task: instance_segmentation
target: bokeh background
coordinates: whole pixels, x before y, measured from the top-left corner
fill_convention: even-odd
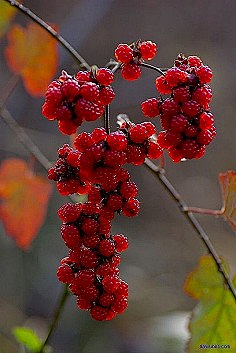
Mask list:
[[[116,45],[121,42],[128,43],[139,38],[158,42],[159,51],[152,63],[162,68],[171,66],[178,53],[196,54],[213,69],[214,79],[212,84],[214,95],[211,106],[215,116],[218,136],[209,147],[203,159],[174,164],[167,159],[167,175],[190,205],[216,209],[222,207],[217,173],[236,168],[235,94],[236,90],[236,1],[228,0],[139,0],[60,0],[48,1],[24,0],[25,4],[48,22],[59,25],[61,34],[92,64],[103,65],[112,57]],[[111,322],[100,323],[92,321],[86,312],[77,310],[74,297],[70,296],[57,330],[50,341],[56,353],[181,353],[188,338],[187,322],[195,302],[183,293],[183,285],[186,274],[196,267],[200,255],[207,253],[205,248],[173,202],[151,174],[143,167],[131,168],[133,178],[139,187],[139,198],[142,203],[141,215],[134,219],[115,218],[113,232],[124,232],[130,239],[130,249],[122,256],[121,275],[130,284],[130,296],[128,310]],[[29,325],[35,328],[43,335],[62,288],[55,275],[60,259],[68,253],[59,234],[60,223],[56,214],[57,208],[66,201],[54,191],[49,206],[47,219],[28,252],[22,253],[6,235],[3,228],[0,229],[0,353],[20,352],[11,334],[11,327],[18,325]],[[34,99],[26,93],[20,82],[6,104],[11,113],[50,160],[55,160],[57,147],[69,139],[59,133],[55,124],[40,116],[43,99]],[[146,98],[156,96],[154,71],[144,69],[142,77],[138,82],[126,82],[118,78],[114,86],[118,96],[111,106],[111,112],[114,129],[117,113],[127,113],[136,123],[144,120],[139,103]],[[236,272],[235,250],[236,246],[235,234],[223,220],[205,216],[198,216],[219,252],[229,264],[232,274]],[[0,154],[1,160],[11,157],[29,158],[29,154],[4,123],[0,120]],[[0,43],[0,90],[2,94],[12,75],[7,66],[4,56],[4,48],[7,42],[4,38]],[[72,74],[78,71],[78,67],[64,49],[60,48],[60,62],[58,74],[63,68]],[[23,25],[28,22],[24,15],[18,14],[15,20]],[[89,132],[101,122],[83,126]],[[46,173],[38,165],[38,172]]]

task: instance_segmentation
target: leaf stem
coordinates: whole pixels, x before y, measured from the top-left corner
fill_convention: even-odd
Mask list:
[[[79,64],[81,68],[86,68],[84,69],[90,70],[90,66],[86,61],[69,43],[54,29],[48,24],[39,17],[32,11],[28,8],[17,1],[15,0],[3,0],[9,3],[10,5],[15,7],[25,15],[42,27],[44,29],[62,45],[67,51]]]
[[[61,315],[65,304],[68,297],[70,293],[68,289],[67,285],[65,285],[62,292],[55,310],[53,316],[51,323],[50,323],[48,332],[47,336],[40,349],[38,353],[43,353],[45,347],[49,341],[49,340],[57,325],[59,319]]]
[[[180,210],[184,215],[190,224],[197,233],[199,237],[202,241],[206,247],[213,258],[217,266],[218,270],[222,275],[226,284],[227,285],[235,300],[236,300],[236,291],[232,282],[228,274],[225,270],[222,261],[215,248],[208,236],[200,224],[191,211],[189,211],[188,206],[184,200],[169,180],[165,175],[163,170],[159,167],[154,164],[151,160],[147,159],[145,161],[145,167],[154,174],[154,175],[160,182],[164,187],[172,198],[177,204]]]
[[[218,210],[209,209],[194,207],[187,207],[183,210],[186,212],[189,212],[201,214],[207,215],[218,216],[222,216],[224,213],[224,209]]]

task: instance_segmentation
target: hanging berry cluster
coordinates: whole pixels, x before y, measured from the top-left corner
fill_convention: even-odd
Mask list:
[[[143,102],[141,107],[144,115],[152,118],[159,115],[161,120],[161,125],[163,129],[158,136],[158,142],[164,149],[168,149],[169,155],[174,162],[178,162],[183,159],[201,158],[204,155],[206,146],[213,140],[216,134],[213,115],[210,110],[209,104],[212,97],[212,90],[208,83],[212,80],[212,70],[207,66],[203,65],[202,61],[196,56],[190,56],[187,58],[180,54],[175,61],[175,65],[166,71],[164,75],[156,78],[156,87],[159,93],[171,96],[164,99],[151,98]]]
[[[111,85],[114,79],[114,72],[120,68],[123,79],[134,80],[141,76],[141,66],[150,66],[143,61],[150,60],[156,55],[157,45],[149,41],[138,41],[130,45],[120,43],[115,51],[115,56],[118,61],[113,64],[117,67],[113,71],[106,68],[94,69],[90,71],[80,71],[74,76],[70,76],[64,70],[58,80],[52,82],[47,89],[45,102],[42,109],[44,116],[50,120],[57,120],[60,132],[71,135],[84,121],[92,121],[101,117],[106,110],[105,127],[96,128],[90,133],[81,131],[74,140],[74,148],[65,143],[58,151],[58,159],[55,164],[48,172],[49,179],[54,180],[61,195],[86,194],[88,201],[84,203],[64,204],[57,213],[62,221],[61,234],[65,244],[69,249],[69,255],[62,260],[57,272],[59,280],[68,285],[71,291],[77,298],[77,304],[80,309],[89,310],[92,318],[99,321],[111,319],[125,310],[128,304],[128,284],[120,278],[119,266],[122,252],[128,248],[128,238],[122,234],[111,235],[111,223],[117,213],[131,218],[139,213],[140,203],[136,198],[138,190],[129,173],[125,168],[126,164],[142,165],[146,158],[157,159],[162,155],[164,149],[168,149],[170,157],[176,162],[185,159],[198,158],[204,154],[206,145],[215,137],[214,121],[209,109],[209,104],[212,94],[208,83],[212,76],[211,70],[196,56],[186,58],[182,55],[178,56],[174,66],[156,79],[156,86],[160,94],[171,94],[166,98],[151,98],[142,103],[143,114],[151,118],[160,115],[163,130],[157,134],[155,126],[150,122],[135,124],[127,119],[121,119],[117,131],[110,132],[106,107],[114,99],[115,94]]]

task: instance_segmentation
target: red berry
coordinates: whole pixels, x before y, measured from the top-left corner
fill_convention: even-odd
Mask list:
[[[75,105],[75,111],[76,115],[82,117],[84,120],[89,121],[93,121],[97,119],[103,115],[104,109],[101,105],[97,103],[91,102],[83,98],[80,98]]]
[[[157,159],[162,155],[163,151],[163,149],[158,143],[154,142],[149,142],[147,148],[147,157],[153,159]]]
[[[137,199],[133,198],[129,198],[127,202],[124,203],[122,208],[122,212],[125,216],[130,217],[136,216],[139,212],[140,208],[140,203]]]
[[[181,144],[180,148],[182,155],[183,153],[183,158],[190,159],[195,158],[196,155],[200,147],[196,140],[190,139],[185,139]]]
[[[177,103],[171,98],[166,98],[162,104],[161,104],[160,108],[163,114],[170,117],[170,116],[177,115],[179,111],[179,107]]]
[[[74,278],[74,273],[70,266],[69,265],[65,263],[65,264],[60,265],[57,271],[57,276],[59,280],[60,281],[68,284],[72,282]]]
[[[140,125],[142,124],[139,124],[132,126],[129,131],[130,137],[131,140],[136,143],[142,143],[147,139],[148,135],[147,131],[145,127],[146,126]]]
[[[107,138],[107,142],[109,146],[112,150],[120,151],[124,151],[126,149],[127,145],[127,139],[125,135],[122,131],[116,131],[111,133],[110,133]]]
[[[105,239],[101,241],[99,245],[98,252],[102,255],[106,257],[109,257],[114,254],[115,249],[115,245],[114,244],[111,240],[107,239]]]
[[[123,198],[127,199],[131,197],[135,197],[137,194],[138,190],[137,186],[134,182],[130,181],[126,181],[122,183],[120,189],[120,193]]]
[[[97,101],[99,97],[99,88],[95,83],[91,82],[84,82],[80,89],[80,93],[84,99],[85,99],[92,102]]]
[[[201,111],[201,106],[196,102],[192,100],[189,101],[182,104],[182,110],[184,114],[185,115],[189,117],[193,117],[198,115]]]
[[[165,76],[161,76],[157,78],[155,82],[156,89],[162,94],[170,94],[171,92],[171,87],[169,87],[166,81]]]
[[[87,298],[81,295],[77,298],[77,304],[80,309],[85,310],[89,310],[91,308],[92,304],[91,300],[90,300]]]
[[[112,87],[110,86],[104,86],[100,88],[99,96],[99,100],[101,104],[106,105],[110,104],[113,100],[115,97],[115,93]]]
[[[146,60],[150,60],[153,59],[156,53],[157,49],[157,45],[154,43],[150,41],[145,41],[140,44],[139,49],[141,53],[142,58]]]
[[[188,86],[180,86],[173,90],[173,94],[174,100],[178,103],[182,103],[187,101],[191,99],[191,96],[190,91]]]
[[[116,297],[112,305],[112,310],[119,314],[123,313],[125,309],[126,309],[128,305],[128,301],[126,297],[122,296],[117,296],[119,297]]]
[[[92,318],[98,321],[102,321],[106,320],[107,317],[109,312],[109,309],[98,305],[95,305],[95,306],[91,308],[90,313]]]
[[[128,44],[119,44],[115,50],[115,56],[118,61],[122,63],[128,63],[132,61],[133,57],[133,51]]]
[[[115,297],[114,295],[109,293],[103,292],[100,296],[99,300],[100,304],[104,307],[110,307],[114,301]]]
[[[210,144],[210,143],[213,139],[215,137],[210,130],[203,130],[202,132],[201,130],[197,136],[197,141],[202,145],[206,145]]]
[[[77,248],[81,246],[81,240],[79,230],[74,225],[70,224],[63,224],[61,227],[61,234],[64,241],[67,246],[72,249],[75,248]]]
[[[117,234],[113,236],[113,238],[115,242],[116,251],[118,252],[122,252],[126,250],[127,249],[129,244],[128,242],[128,238],[125,236],[121,234]]]
[[[106,275],[102,281],[102,283],[104,290],[108,293],[114,293],[118,288],[120,283],[120,279],[116,276]]]
[[[198,67],[202,65],[202,62],[200,58],[196,56],[190,56],[186,59],[188,59],[188,62],[191,67],[195,66]]]
[[[99,227],[99,223],[95,220],[91,218],[87,218],[87,217],[83,219],[81,226],[81,230],[85,233],[89,235],[91,235],[97,232]]]
[[[145,117],[146,116],[151,118],[155,117],[160,114],[159,106],[159,102],[157,98],[152,98],[148,99],[141,104],[142,111]]]
[[[203,130],[207,130],[209,129],[213,126],[214,122],[214,117],[212,113],[203,112],[199,117],[199,127]]]
[[[207,83],[211,81],[212,77],[213,76],[212,71],[208,66],[203,65],[199,67],[196,70],[196,74],[198,77],[201,83],[202,84],[203,84]]]
[[[99,84],[106,86],[110,85],[114,80],[114,75],[110,69],[104,68],[99,68],[96,74],[96,78]]]
[[[121,73],[122,77],[126,80],[130,80],[130,81],[139,79],[139,78],[141,75],[141,71],[140,66],[134,63],[127,63],[129,64],[125,64],[122,66]]]
[[[58,211],[58,215],[64,223],[65,222],[73,222],[77,220],[81,213],[82,209],[81,204],[75,204],[67,203],[60,207],[60,208]]]
[[[170,119],[170,129],[176,132],[180,133],[184,131],[188,125],[188,118],[181,114],[179,114]]]
[[[86,248],[82,248],[84,249],[81,249],[80,257],[80,261],[81,265],[85,267],[86,268],[91,268],[89,269],[95,268],[98,264],[98,259],[97,254],[93,251]]]
[[[176,67],[171,67],[173,68],[168,69],[165,74],[165,79],[169,87],[175,87],[179,84],[185,83],[187,80],[187,73],[183,71]]]
[[[96,128],[92,131],[91,136],[92,139],[94,143],[96,143],[106,140],[107,136],[108,136],[104,128],[99,127],[97,128]]]

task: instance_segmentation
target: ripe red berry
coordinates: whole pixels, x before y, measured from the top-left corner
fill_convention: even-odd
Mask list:
[[[203,130],[207,130],[211,128],[213,126],[214,122],[214,117],[212,113],[203,112],[199,117],[199,127]]]
[[[165,76],[161,76],[157,78],[155,82],[156,89],[162,94],[170,94],[171,92],[171,87],[169,87],[166,81]]]
[[[106,320],[107,317],[109,312],[109,309],[101,306],[99,305],[95,305],[95,306],[91,308],[90,313],[92,318],[98,321],[102,321]]]
[[[70,266],[67,264],[63,264],[61,265],[60,265],[57,271],[57,276],[60,281],[67,284],[72,282],[74,278],[74,273]]]
[[[142,124],[138,124],[133,126],[132,126],[129,131],[130,135],[130,139],[134,142],[137,143],[142,143],[147,139],[148,135],[147,131],[145,127],[146,126],[140,125]]]
[[[116,276],[106,275],[102,281],[102,283],[104,290],[108,293],[114,293],[118,288],[120,283],[120,279]]]
[[[150,60],[153,59],[156,54],[157,49],[157,45],[154,43],[150,41],[143,41],[145,42],[141,42],[140,46],[139,44],[139,48],[141,55],[141,57],[146,60]]]
[[[122,77],[126,80],[130,80],[130,81],[139,79],[139,78],[141,75],[141,71],[140,66],[134,63],[127,63],[129,64],[125,64],[122,66],[121,73]]]
[[[196,73],[201,83],[202,84],[203,84],[207,83],[211,81],[212,77],[213,76],[212,71],[208,66],[203,65],[201,66],[196,69]]]
[[[107,105],[111,103],[115,97],[115,93],[112,87],[110,86],[104,86],[100,88],[99,97],[99,102],[104,105]]]
[[[114,80],[114,76],[113,72],[109,69],[105,68],[99,68],[96,74],[96,78],[99,84],[106,86],[110,85]]]
[[[101,117],[104,111],[104,107],[101,105],[97,103],[91,102],[83,98],[80,98],[75,105],[74,109],[76,114],[84,119],[84,120],[89,121],[93,121]]]
[[[139,213],[140,209],[140,203],[137,199],[133,198],[129,198],[127,202],[124,203],[122,208],[122,212],[125,216],[130,217],[136,216]]]
[[[188,125],[188,118],[181,114],[179,114],[170,119],[170,129],[176,132],[180,133],[184,131]]]
[[[133,59],[133,51],[128,44],[119,44],[115,50],[115,56],[118,61],[122,63],[130,63]]]
[[[191,100],[184,103],[183,104],[181,108],[184,114],[185,115],[189,117],[193,117],[197,115],[201,112],[201,106],[196,102],[192,100]]]
[[[106,257],[109,257],[114,254],[115,248],[115,246],[113,242],[109,239],[105,239],[101,241],[99,245],[98,252],[102,255]]]
[[[116,251],[121,252],[125,251],[128,247],[129,243],[128,242],[128,238],[125,236],[121,234],[117,234],[113,236],[113,238],[115,242]]]
[[[142,111],[145,117],[146,116],[152,118],[158,116],[160,112],[159,107],[159,102],[157,98],[150,98],[143,102],[142,103],[141,105]]]
[[[84,82],[80,89],[80,93],[84,99],[85,99],[92,102],[97,101],[99,97],[99,88],[95,83],[91,82]]]

